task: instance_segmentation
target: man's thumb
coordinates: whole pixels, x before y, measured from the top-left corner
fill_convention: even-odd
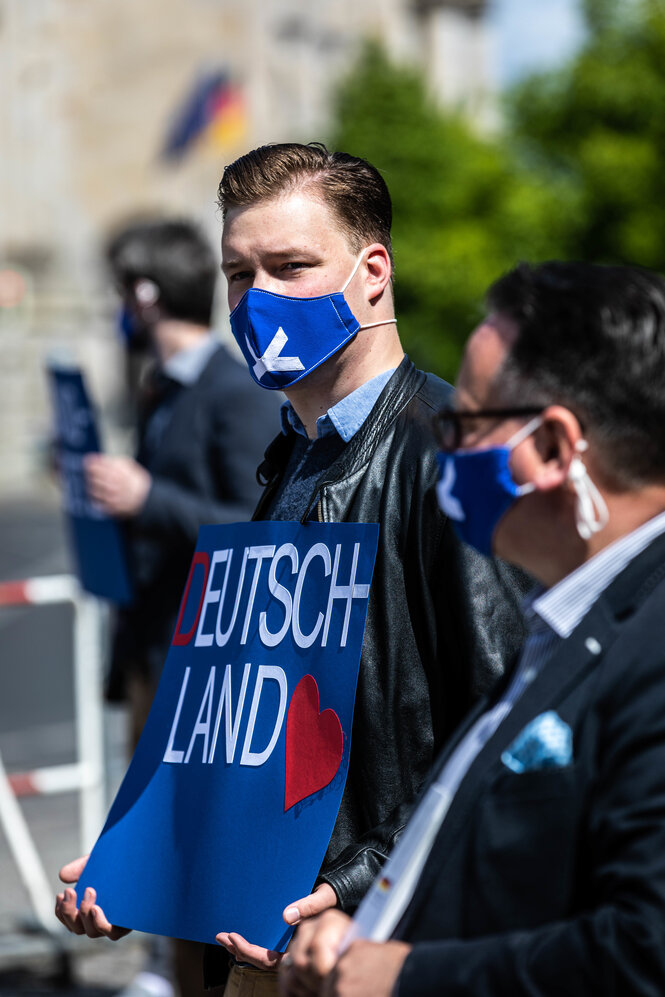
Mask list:
[[[75,883],[80,877],[86,865],[89,855],[87,854],[66,864],[60,869],[59,874],[60,880],[65,883]]]
[[[287,924],[294,925],[302,920],[313,917],[332,907],[336,907],[337,899],[336,894],[329,884],[323,883],[311,894],[289,905],[283,912],[283,919]]]

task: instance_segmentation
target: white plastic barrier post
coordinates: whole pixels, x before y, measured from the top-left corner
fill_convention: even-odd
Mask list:
[[[69,575],[59,575],[0,584],[0,606],[37,605],[71,602],[74,612],[74,685],[77,762],[70,764],[49,766],[26,772],[7,775],[0,755],[0,822],[6,834],[14,860],[40,924],[50,933],[56,932],[58,927],[53,914],[53,894],[30,831],[16,800],[16,796],[49,794],[76,790],[80,793],[80,842],[82,853],[89,850],[101,829],[105,812],[104,746],[102,692],[101,607],[96,599],[82,592],[75,578]]]
[[[102,663],[100,606],[97,600],[90,596],[81,594],[75,604],[74,665],[77,747],[81,773],[80,836],[82,851],[87,852],[91,849],[101,829],[105,814],[104,743],[102,697]]]
[[[54,920],[52,891],[31,834],[6,774],[2,760],[0,756],[0,822],[3,828],[17,869],[26,889],[36,916],[43,929],[50,934],[56,931]]]

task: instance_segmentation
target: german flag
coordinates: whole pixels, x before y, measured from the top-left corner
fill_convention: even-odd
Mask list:
[[[208,140],[219,150],[226,150],[238,144],[244,136],[247,128],[247,116],[244,96],[238,85],[233,83],[226,71],[218,70],[199,77],[177,110],[170,125],[161,153],[161,158],[168,161],[179,161],[194,145]]]

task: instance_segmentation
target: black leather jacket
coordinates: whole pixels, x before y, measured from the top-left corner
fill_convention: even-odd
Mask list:
[[[379,522],[381,527],[359,673],[347,784],[319,879],[331,884],[343,910],[352,911],[369,887],[404,824],[409,809],[441,747],[479,695],[487,690],[523,641],[518,589],[508,568],[480,556],[459,541],[437,505],[434,484],[437,478],[436,449],[430,427],[433,413],[450,399],[451,387],[437,377],[418,371],[406,357],[383,391],[365,423],[318,483],[311,502],[322,522]],[[293,443],[293,434],[275,439],[258,474],[268,483],[253,518],[265,520]]]
[[[406,357],[382,392],[365,423],[316,486],[309,506],[323,522],[377,522],[381,525],[358,680],[348,777],[338,815],[319,878],[333,886],[341,908],[351,913],[369,887],[405,823],[413,803],[441,747],[478,696],[489,688],[520,646],[523,636],[519,585],[507,567],[484,558],[460,542],[438,507],[434,485],[437,479],[436,446],[430,429],[432,414],[449,400],[452,388],[437,377],[418,371]],[[273,440],[257,473],[266,486],[253,517],[257,520],[270,519],[270,507],[294,442],[293,433]],[[217,985],[227,977],[228,965],[224,951],[207,946],[205,972],[207,986]]]

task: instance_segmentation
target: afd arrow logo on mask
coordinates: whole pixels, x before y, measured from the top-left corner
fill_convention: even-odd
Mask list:
[[[286,905],[310,893],[330,839],[341,799],[349,763],[356,682],[378,537],[378,525],[275,523],[203,527],[194,555],[170,649],[151,714],[127,774],[76,891],[94,886],[103,909],[113,923],[154,933],[212,942],[220,930],[236,931],[270,949],[283,949],[290,935],[280,915]]]
[[[351,311],[342,292],[306,298],[283,295],[252,287],[246,291],[230,315],[231,328],[254,380],[265,389],[275,390],[287,388],[306,376],[350,341],[360,328],[360,324]],[[282,355],[286,347],[290,355]]]
[[[258,357],[252,348],[247,336],[246,341],[248,351],[254,361],[251,372],[258,381],[267,373],[284,373],[300,371],[306,369],[298,356],[281,356],[281,351],[289,340],[281,326],[261,357]]]

